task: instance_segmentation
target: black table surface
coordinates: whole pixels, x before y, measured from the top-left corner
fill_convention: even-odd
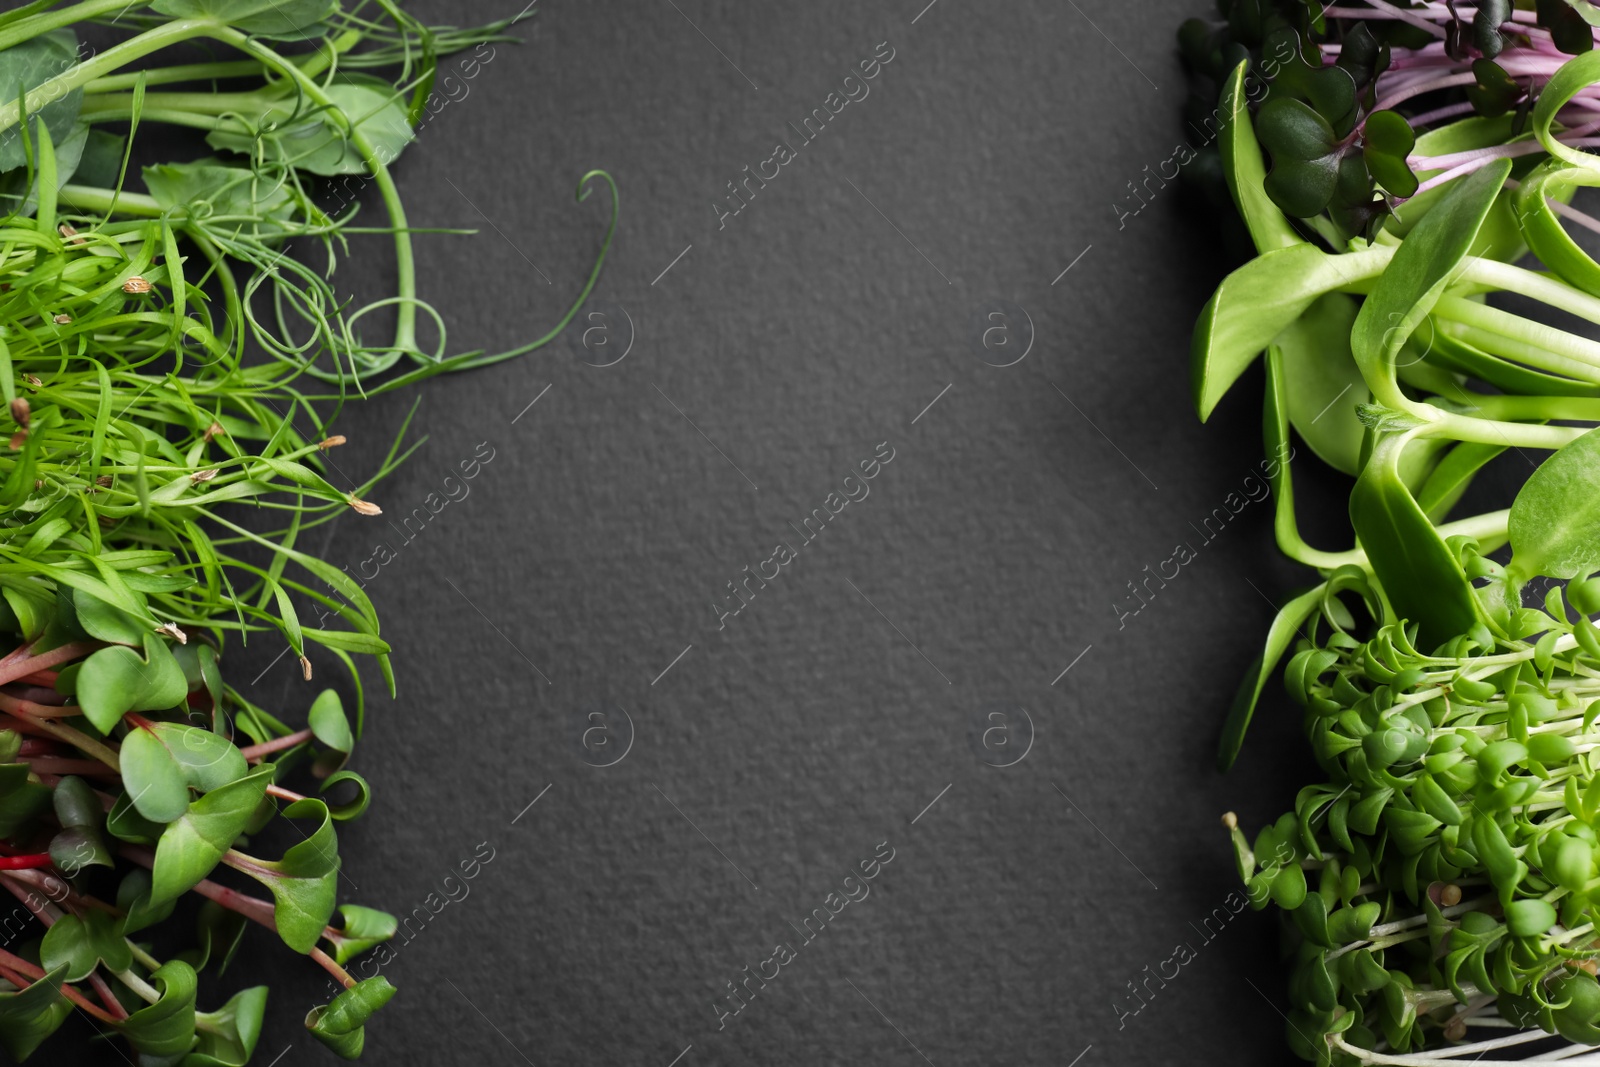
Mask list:
[[[353,764],[376,791],[371,812],[341,829],[341,899],[422,916],[378,968],[400,991],[367,1029],[372,1064],[1133,1064],[1286,1062],[1274,918],[1227,909],[1237,882],[1218,816],[1232,808],[1252,827],[1286,809],[1311,772],[1289,702],[1274,688],[1237,769],[1221,776],[1211,762],[1222,713],[1280,598],[1309,576],[1277,559],[1259,486],[1259,379],[1254,373],[1203,427],[1189,404],[1187,348],[1194,316],[1229,264],[1204,209],[1161,176],[1187,143],[1174,29],[1206,0],[807,2],[542,3],[517,44],[450,60],[433,116],[394,170],[416,226],[479,231],[419,236],[423,291],[449,323],[451,350],[503,349],[544,333],[576,296],[605,231],[607,190],[575,203],[578,178],[603,167],[622,190],[617,241],[583,317],[557,341],[525,358],[426,384],[413,428],[426,445],[373,493],[385,517],[345,516],[307,545],[365,578],[395,650],[399,699],[373,698]],[[324,995],[321,972],[254,930],[223,987],[265,977],[274,988],[258,1064],[335,1063],[299,1026]],[[257,700],[297,718],[315,691],[276,643],[230,651],[232,677]],[[340,418],[339,477],[366,478],[415,396],[379,397]],[[389,261],[374,237],[340,268],[352,292],[376,291]],[[464,21],[514,14],[514,4],[408,4],[429,19]]]

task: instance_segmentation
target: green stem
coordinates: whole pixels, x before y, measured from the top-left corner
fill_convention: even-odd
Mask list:
[[[1491,420],[1441,411],[1438,416],[1416,431],[1418,437],[1448,437],[1457,440],[1507,447],[1558,450],[1587,433],[1590,427],[1549,426]]]
[[[217,24],[207,19],[187,19],[174,21],[150,30],[110,48],[42,83],[29,92],[22,103],[30,114],[86,84],[102,74],[120,68],[149,54],[185,41],[218,32]],[[0,133],[20,122],[21,112],[18,101],[14,99],[0,106]],[[0,32],[0,42],[6,36]],[[7,45],[0,43],[0,50]]]
[[[112,191],[93,187],[68,184],[62,187],[60,195],[63,201],[88,210],[97,211],[110,211],[114,204],[119,212],[158,218],[166,212],[159,203],[149,196],[125,191],[119,194]]]
[[[258,77],[264,72],[264,64],[255,60],[237,60],[177,65],[140,72],[103,76],[84,86],[85,94],[95,95],[132,90],[142,77],[147,86]],[[337,38],[323,41],[316,52],[291,59],[308,76],[316,77],[330,66],[335,55],[347,52],[362,40],[364,34],[357,30],[349,30]]]
[[[159,1003],[160,995],[154,988],[144,981],[130,969],[113,973],[115,977],[142,999],[151,1004]]]
[[[63,9],[36,14],[20,21],[0,32],[0,52],[54,30],[71,26],[86,21],[117,13],[129,7],[128,0],[86,0],[81,3]]]
[[[417,300],[415,263],[408,222],[400,195],[384,162],[380,160],[371,142],[357,125],[351,124],[346,134],[349,141],[361,154],[388,212],[392,225],[396,259],[396,329],[391,349],[418,358],[425,358],[417,348],[416,337]],[[259,58],[294,81],[311,101],[329,110],[329,115],[342,116],[342,112],[328,95],[299,67],[253,39],[233,29],[224,27],[213,31],[214,38]]]

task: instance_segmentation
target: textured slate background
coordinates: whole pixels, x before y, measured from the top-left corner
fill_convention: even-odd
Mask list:
[[[486,841],[495,858],[383,970],[401,992],[369,1029],[368,1058],[379,1064],[1009,1063],[1283,1062],[1272,923],[1246,914],[1208,943],[1196,928],[1236,885],[1217,816],[1232,807],[1252,826],[1286,808],[1307,771],[1292,714],[1267,715],[1230,777],[1210,766],[1220,715],[1279,598],[1301,577],[1272,557],[1268,503],[1252,503],[1208,545],[1195,528],[1252,474],[1260,450],[1255,376],[1202,428],[1187,403],[1187,344],[1192,319],[1228,263],[1175,185],[1134,216],[1130,191],[1185,138],[1173,30],[1204,1],[758,3],[672,1],[552,4],[457,87],[396,170],[417,226],[478,227],[478,235],[420,237],[425,291],[450,322],[452,349],[508,347],[546,330],[576,293],[605,225],[605,192],[574,205],[578,176],[603,166],[622,187],[621,228],[586,322],[534,356],[429,385],[415,424],[429,443],[374,495],[397,523],[486,442],[495,458],[408,544],[383,520],[346,517],[333,526],[325,555],[356,572],[382,539],[399,549],[371,583],[402,678],[397,702],[376,701],[355,764],[377,789],[373,811],[344,831],[345,898],[405,913]],[[253,930],[246,950],[275,986],[259,1063],[333,1063],[298,1027],[323,988],[314,970]],[[715,604],[883,441],[896,458],[743,612],[720,628]],[[357,481],[373,468],[411,397],[386,397],[346,415],[339,468]],[[265,641],[232,666],[258,699],[297,717],[315,690]],[[1037,733],[1025,758],[1003,769],[979,762],[968,729],[994,705],[1025,707]],[[883,841],[895,858],[811,945],[790,930]],[[884,41],[895,56],[813,143],[799,148],[791,129]],[[716,1000],[784,940],[798,956],[720,1030]],[[725,185],[770,156],[781,138],[798,154],[738,215],[718,220]],[[1182,543],[1199,553],[1137,616],[1127,587]],[[1136,1016],[1127,991],[1183,943],[1196,957]],[[353,291],[377,291],[384,244],[372,239],[343,271]],[[580,739],[595,708],[624,709],[635,730],[625,758],[623,733]],[[490,19],[515,6],[436,2],[413,5],[431,18]]]

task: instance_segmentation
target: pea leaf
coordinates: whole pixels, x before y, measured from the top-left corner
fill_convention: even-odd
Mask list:
[[[281,229],[272,223],[290,218],[294,210],[293,198],[281,183],[272,183],[248,169],[212,159],[203,159],[194,162],[144,167],[143,177],[150,196],[165,210],[179,219],[203,226],[213,215],[229,218],[228,227],[236,227],[240,217],[254,220],[256,237]]]
[[[1524,580],[1539,575],[1570,580],[1600,569],[1600,430],[1591,430],[1554,454],[1533,473],[1515,498],[1510,512],[1509,530],[1513,556],[1508,569]]]
[[[281,939],[297,952],[308,953],[316,944],[333,913],[336,896],[336,878],[340,863],[332,817],[326,804],[317,799],[307,798],[289,805],[282,813],[288,818],[322,818],[320,826],[304,840],[290,847],[279,861],[251,859],[245,872],[268,888],[275,898],[275,923]]]
[[[346,122],[358,129],[383,164],[394,160],[414,138],[405,101],[391,84],[369,76],[345,74],[324,89],[339,114],[317,109],[290,90],[278,99],[263,98],[264,108],[248,117],[248,128],[218,128],[207,135],[207,144],[216,149],[230,151],[320,175],[331,176],[367,173],[368,166],[364,156],[346,136]]]
[[[178,960],[170,960],[150,975],[150,981],[157,986],[161,994],[159,1001],[135,1012],[116,1027],[139,1052],[152,1057],[174,1057],[188,1052],[195,1045],[195,999],[197,982],[195,973],[189,965]]]
[[[51,970],[22,990],[0,993],[0,1044],[15,1061],[22,1062],[61,1025],[72,1012],[72,1003],[59,993],[66,969],[63,965]]]
[[[397,919],[388,913],[355,904],[340,905],[339,911],[344,920],[344,925],[330,941],[333,945],[335,960],[341,965],[363,952],[392,938],[397,930]]]
[[[197,1013],[198,1043],[182,1062],[181,1067],[244,1067],[250,1060],[259,1038],[269,990],[267,986],[257,986],[242,990],[217,1011]]]
[[[46,932],[40,947],[42,966],[49,971],[64,966],[67,971],[62,981],[75,982],[87,978],[102,960],[112,972],[126,971],[132,964],[132,954],[119,921],[106,912],[91,908],[84,919],[69,913],[62,915]]]
[[[249,768],[241,752],[228,740],[208,730],[176,723],[156,723],[131,729],[123,743],[120,757],[124,782],[139,813],[157,823],[168,823],[184,814],[190,807],[190,788],[206,793],[244,777]]]
[[[299,39],[318,27],[337,7],[336,0],[153,0],[149,7],[162,14],[183,19],[208,19],[256,36]]]
[[[360,1057],[364,1044],[364,1026],[371,1016],[391,999],[396,991],[384,976],[376,976],[359,982],[337,996],[331,1004],[317,1007],[307,1014],[305,1023],[312,1035],[343,1058],[351,1060]]]
[[[75,66],[78,60],[76,37],[70,29],[59,29],[16,44],[0,52],[0,98],[13,103],[25,93]],[[72,137],[82,101],[83,91],[80,87],[37,109],[28,125],[33,129],[42,121],[55,145],[63,145]],[[0,133],[0,172],[26,166],[27,157],[19,127],[14,127]]]
[[[108,734],[128,711],[165,710],[182,702],[189,691],[182,671],[164,641],[150,632],[143,636],[144,658],[129,647],[118,645],[98,650],[85,659],[76,677],[77,696],[87,718],[103,733]]]
[[[157,845],[150,895],[151,904],[159,905],[172,901],[199,882],[213,869],[244,830],[262,801],[275,769],[268,763],[238,780],[214,789],[186,806],[186,811],[166,826]]]

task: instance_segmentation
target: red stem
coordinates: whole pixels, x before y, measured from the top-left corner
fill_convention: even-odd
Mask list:
[[[82,657],[102,647],[101,642],[78,642],[65,645],[33,657],[13,661],[9,655],[5,661],[0,661],[0,684],[6,684],[28,676],[42,669],[54,667]]]
[[[116,777],[116,773],[104,764],[94,760],[76,760],[51,757],[23,757],[34,771],[59,775],[90,776],[105,776]]]
[[[268,795],[294,802],[307,799],[305,796],[283,788],[273,785],[268,785],[265,790]]]
[[[7,979],[20,988],[32,984],[28,981],[18,981],[19,977],[35,980],[43,977],[45,972],[40,968],[0,948],[0,966],[5,970]],[[115,1025],[120,1021],[108,1013],[83,995],[71,985],[63,983],[60,991],[77,1006],[92,1016],[109,1025]]]
[[[75,706],[51,706],[0,693],[0,709],[18,716],[28,716],[36,718],[68,718],[83,715],[82,707]]]
[[[110,1014],[119,1019],[126,1019],[129,1015],[117,999],[103,977],[96,971],[90,974],[88,980],[105,1004]]]
[[[318,947],[313,947],[309,955],[314,960],[326,970],[347,989],[357,984],[354,978]]]
[[[49,867],[53,861],[49,854],[32,854],[30,855],[8,856],[0,856],[0,870],[10,870],[33,869]]]
[[[313,731],[308,728],[275,740],[245,747],[240,750],[248,762],[257,762],[264,756],[305,743],[313,738]]]

